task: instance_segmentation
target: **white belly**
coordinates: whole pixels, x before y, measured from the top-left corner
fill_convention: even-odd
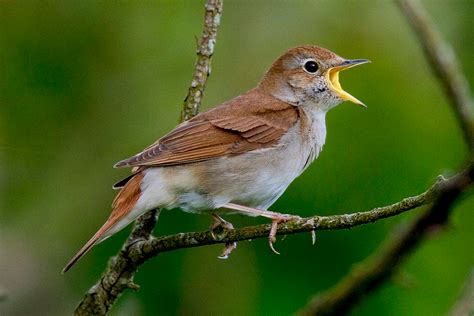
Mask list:
[[[175,166],[146,169],[142,185],[142,194],[136,207],[141,212],[156,208],[180,208],[185,211],[192,212],[210,211],[216,209],[229,202],[262,209],[266,209],[274,203],[283,193],[290,184],[318,155],[324,143],[325,135],[324,116],[320,125],[316,123],[317,131],[315,137],[309,137],[309,142],[304,143],[299,124],[288,131],[277,146],[234,156],[228,156],[197,163]]]

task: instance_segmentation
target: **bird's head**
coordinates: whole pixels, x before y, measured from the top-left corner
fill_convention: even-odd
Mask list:
[[[364,107],[363,103],[342,89],[339,80],[339,72],[370,61],[366,59],[345,59],[326,49],[315,46],[307,45],[290,49],[277,59],[266,73],[259,86],[267,93],[281,100],[297,106],[314,106],[326,111],[332,108],[343,101],[350,101]]]

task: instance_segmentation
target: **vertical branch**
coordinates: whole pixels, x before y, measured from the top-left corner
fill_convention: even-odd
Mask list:
[[[138,268],[144,261],[129,252],[130,247],[137,242],[149,239],[159,216],[159,210],[153,210],[143,215],[137,219],[129,237],[118,254],[110,259],[108,264],[104,272],[98,282],[90,288],[74,311],[74,315],[106,315],[120,295],[128,288],[138,290],[139,286],[133,283],[133,279]],[[214,48],[223,7],[223,0],[206,0],[205,9],[204,26],[201,39],[199,41],[197,52],[197,59],[192,82],[184,102],[181,117],[181,121],[188,120],[198,113],[203,94],[211,68],[211,58],[214,52]]]
[[[405,15],[420,43],[433,71],[440,81],[441,85],[444,89],[456,116],[464,133],[464,137],[469,147],[471,152],[474,152],[474,103],[467,79],[461,70],[452,47],[442,39],[439,33],[434,26],[426,12],[418,0],[395,0],[401,10]]]
[[[187,120],[198,114],[204,90],[211,71],[211,58],[214,52],[217,36],[217,32],[220,22],[223,6],[223,0],[208,0],[205,6],[204,26],[202,34],[197,47],[197,58],[192,81],[183,105],[183,109],[181,115],[181,121]],[[137,219],[128,242],[130,244],[136,242],[139,238],[148,239],[153,230],[159,215],[159,210],[153,210]]]
[[[181,121],[187,120],[198,114],[204,89],[207,83],[207,79],[211,72],[211,60],[216,42],[217,32],[220,22],[223,6],[223,0],[209,0],[205,6],[206,11],[205,15],[203,32],[196,51],[197,57],[195,68],[191,84],[188,90],[188,93],[184,101],[183,108],[181,115]]]

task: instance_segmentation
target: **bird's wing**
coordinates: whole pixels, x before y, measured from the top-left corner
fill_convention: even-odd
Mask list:
[[[295,124],[299,113],[296,107],[269,97],[258,100],[255,96],[244,95],[208,111],[200,114],[194,118],[177,126],[174,130],[135,156],[118,162],[114,167],[145,166],[168,166],[202,161],[223,156],[243,153],[262,148],[266,148],[275,145],[284,133]],[[260,102],[255,104],[249,102]]]

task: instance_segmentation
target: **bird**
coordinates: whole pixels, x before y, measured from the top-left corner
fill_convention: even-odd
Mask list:
[[[256,87],[234,98],[204,112],[178,125],[170,132],[137,154],[115,164],[115,168],[132,167],[131,175],[115,184],[114,188],[120,190],[113,201],[111,214],[103,225],[65,266],[63,273],[67,271],[94,246],[116,233],[145,213],[154,209],[170,209],[179,208],[185,212],[210,214],[214,221],[210,231],[220,226],[232,229],[232,225],[219,215],[235,213],[269,218],[272,222],[269,238],[270,247],[276,252],[273,245],[279,223],[299,218],[299,216],[274,212],[267,210],[284,192],[289,185],[317,158],[323,147],[326,137],[326,127],[325,118],[328,111],[344,101],[349,101],[365,107],[363,103],[342,89],[339,79],[339,72],[371,61],[364,59],[346,59],[325,48],[312,45],[304,45],[289,49],[275,60]],[[224,258],[233,249],[227,249]]]

